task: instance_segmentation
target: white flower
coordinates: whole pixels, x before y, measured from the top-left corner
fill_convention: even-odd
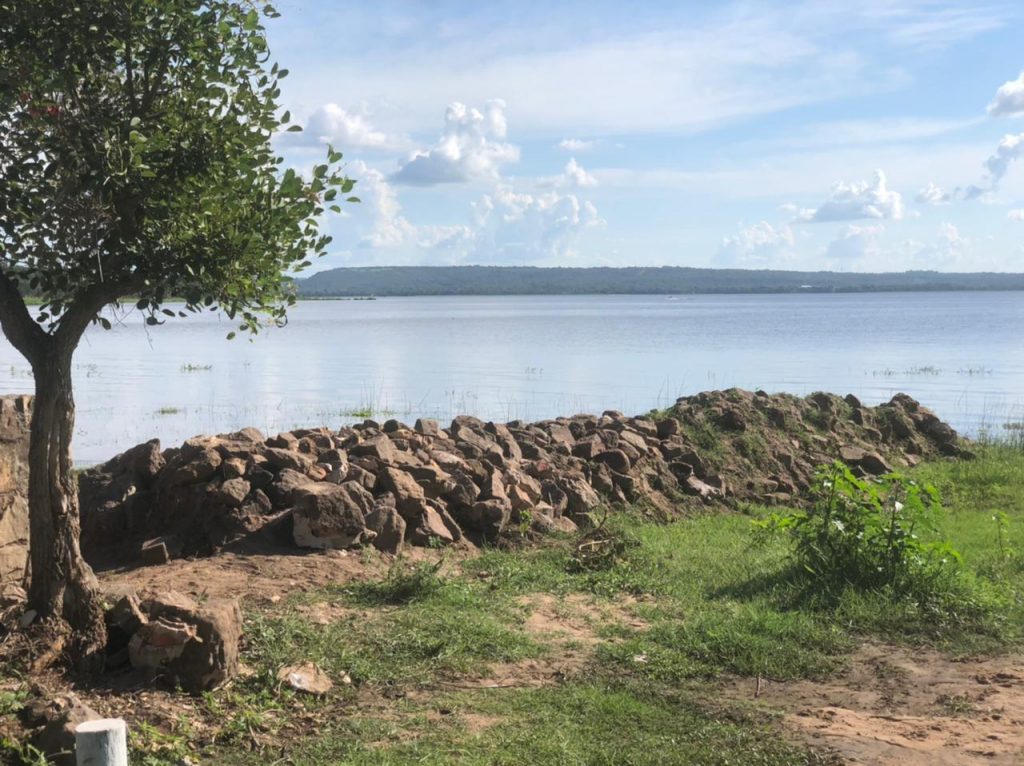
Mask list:
[[[894,505],[896,512],[900,512],[904,509],[904,504],[899,501],[896,501]]]

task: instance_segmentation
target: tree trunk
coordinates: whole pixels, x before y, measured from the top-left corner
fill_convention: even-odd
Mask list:
[[[78,665],[91,669],[102,668],[106,634],[96,578],[81,554],[79,543],[80,526],[77,485],[72,469],[71,450],[75,413],[71,376],[72,349],[63,348],[61,343],[52,343],[34,364],[36,395],[31,423],[29,496],[30,542],[29,606],[42,618],[64,619],[72,630],[72,658]]]

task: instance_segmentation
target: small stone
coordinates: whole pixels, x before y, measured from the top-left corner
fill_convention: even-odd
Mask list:
[[[324,671],[314,664],[308,662],[284,667],[277,674],[278,679],[289,686],[294,690],[318,696],[326,695],[333,687],[333,683]]]

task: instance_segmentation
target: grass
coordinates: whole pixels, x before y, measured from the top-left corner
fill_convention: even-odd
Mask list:
[[[609,531],[628,540],[608,567],[580,567],[573,538],[555,537],[543,546],[514,550],[485,550],[470,559],[395,565],[381,580],[339,584],[247,611],[244,659],[253,674],[198,701],[196,713],[158,726],[133,721],[133,763],[160,766],[190,760],[228,764],[280,761],[297,764],[748,764],[817,764],[833,762],[828,755],[791,742],[771,715],[714,699],[717,680],[735,676],[775,680],[828,678],[844,668],[853,649],[865,638],[935,648],[956,655],[1018,651],[1024,643],[1024,450],[986,443],[972,462],[940,461],[918,467],[915,476],[938,485],[945,501],[936,535],[950,539],[964,555],[960,573],[939,595],[924,599],[847,588],[826,594],[791,563],[787,539],[766,537],[751,523],[767,510],[699,515],[662,525],[628,513],[613,517]],[[589,643],[572,644],[583,659],[558,677],[529,668],[556,668],[570,643],[531,628],[527,618],[540,597],[556,604],[559,618],[581,608],[593,634]],[[336,688],[325,700],[298,696],[275,678],[283,664],[314,661],[335,680]],[[953,715],[967,712],[966,701],[952,696],[935,704]],[[330,616],[325,625],[309,616],[319,610]]]

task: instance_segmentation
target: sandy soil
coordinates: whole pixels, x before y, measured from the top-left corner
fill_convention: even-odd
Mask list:
[[[851,764],[946,764],[953,766],[973,764],[1024,764],[1024,657],[1019,655],[986,659],[957,660],[933,651],[867,643],[855,652],[845,674],[826,681],[779,682],[743,680],[726,684],[724,691],[727,697],[756,700],[756,704],[784,712],[783,724],[814,745],[830,747]]]

